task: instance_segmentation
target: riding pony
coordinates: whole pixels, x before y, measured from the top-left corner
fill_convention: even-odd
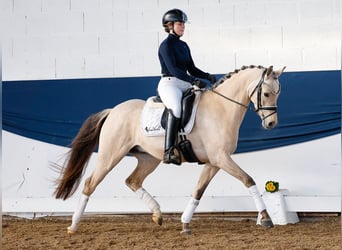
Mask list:
[[[266,227],[273,227],[272,221],[253,178],[235,163],[231,156],[237,148],[239,129],[247,110],[255,111],[261,118],[262,126],[266,129],[273,129],[278,124],[277,111],[277,100],[280,93],[279,77],[285,68],[275,71],[272,66],[267,68],[252,65],[243,67],[227,74],[211,87],[202,90],[193,127],[187,136],[192,145],[193,151],[200,163],[205,163],[191,198],[181,217],[183,228],[181,234],[191,234],[190,222],[197,206],[211,180],[219,170],[223,170],[242,182],[249,191],[261,216],[261,224]],[[125,181],[128,187],[148,206],[152,213],[152,218],[155,223],[162,225],[162,215],[159,204],[148,191],[143,188],[144,179],[159,166],[164,153],[164,136],[146,136],[143,132],[140,122],[141,115],[146,101],[137,99],[132,99],[119,104],[111,109],[106,109],[90,116],[83,124],[73,141],[64,165],[60,167],[61,174],[57,182],[55,193],[55,198],[67,199],[77,190],[90,157],[98,145],[98,157],[96,166],[91,175],[86,179],[78,205],[72,217],[72,224],[68,229],[68,233],[75,233],[90,196],[105,177],[120,161],[124,157],[128,155],[136,157],[137,165],[135,169]],[[254,108],[250,105],[250,101],[254,104]],[[186,159],[182,157],[182,163]]]

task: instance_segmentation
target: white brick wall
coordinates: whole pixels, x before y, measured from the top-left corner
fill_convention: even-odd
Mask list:
[[[100,10],[96,12],[92,11],[85,11],[84,14],[84,32],[96,35],[99,34],[105,34],[112,33],[113,31],[113,13],[111,9],[107,9],[109,10]]]
[[[54,13],[66,12],[70,10],[70,0],[57,0],[59,1],[53,0],[42,0],[42,11],[45,12],[51,13],[56,12]],[[28,2],[27,0],[26,2]]]
[[[148,75],[159,75],[160,68],[157,55],[158,46],[166,35],[161,26],[161,18],[164,12],[175,7],[183,9],[187,14],[191,23],[187,25],[186,33],[183,38],[190,46],[196,65],[206,71],[217,73],[225,73],[243,65],[256,64],[281,66],[286,65],[288,71],[340,69],[341,61],[341,41],[339,25],[341,21],[341,0],[280,0],[276,1],[264,0],[215,0],[211,1],[203,0],[78,0],[0,0],[0,20],[3,72],[3,80],[39,79],[105,77]]]
[[[51,13],[49,15],[53,20],[51,30],[52,28],[51,35],[61,35],[65,37],[73,36],[78,35],[84,33],[84,13],[82,12],[76,12],[69,11],[65,12]]]

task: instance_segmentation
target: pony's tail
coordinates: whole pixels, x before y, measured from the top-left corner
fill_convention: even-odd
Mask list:
[[[56,181],[57,187],[54,194],[57,199],[61,198],[65,200],[71,196],[77,189],[79,185],[87,164],[94,150],[98,143],[100,132],[103,124],[112,109],[106,109],[102,111],[92,115],[84,122],[78,133],[72,142],[70,151],[68,152],[68,156],[63,166],[57,166],[61,172],[60,178]]]

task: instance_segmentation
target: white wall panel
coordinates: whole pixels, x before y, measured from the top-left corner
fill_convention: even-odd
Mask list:
[[[235,53],[231,51],[227,50],[223,51],[218,51],[216,50],[208,56],[204,56],[203,61],[199,61],[197,65],[202,66],[202,65],[206,66],[206,70],[215,74],[215,73],[224,72],[228,72],[232,71],[233,67],[234,66],[236,62]]]
[[[225,28],[221,30],[220,31],[220,42],[221,48],[225,48],[228,50],[234,51],[235,49],[248,48],[250,47],[250,29],[246,27],[242,28],[233,27],[231,28]]]
[[[143,31],[157,33],[155,32],[161,31],[160,26],[161,28],[161,19],[159,14],[160,10],[158,9],[154,9],[150,8],[152,9],[147,9],[143,11],[142,18],[142,22],[144,27],[140,30],[139,30],[140,32]]]
[[[283,44],[282,35],[282,31],[281,26],[273,26],[271,27],[255,27],[251,28],[249,32],[250,36],[250,44],[249,48],[252,48],[256,50],[263,48],[267,49],[268,50],[274,48],[276,48],[281,49]]]
[[[266,22],[266,9],[264,4],[261,4],[257,1],[243,1],[240,3],[234,4],[234,24],[238,26],[242,26],[244,27],[249,26],[253,26],[264,25]]]
[[[153,8],[155,9],[157,8],[160,1],[161,0],[151,0],[147,1],[135,0],[129,0],[129,9],[137,9],[141,11],[145,11],[145,10]]]
[[[328,68],[337,68],[340,63],[340,58],[336,56],[338,52],[339,51],[337,47],[332,47],[318,46],[320,47],[312,48],[307,48],[303,49],[303,67],[307,69],[315,70],[315,69],[319,70],[322,69],[323,63],[324,61],[324,66]]]
[[[60,55],[62,56],[56,56],[55,67],[56,71],[55,72],[56,78],[68,78],[66,79],[72,78],[76,78],[75,75],[79,76],[84,77],[85,73],[85,60],[83,56],[73,56],[65,55],[67,56]]]
[[[95,35],[83,34],[82,35],[72,36],[71,35],[69,39],[70,45],[70,55],[73,56],[77,56],[94,55],[99,54],[99,37]]]
[[[131,34],[132,35],[137,31],[141,30],[144,31],[144,28],[145,26],[143,22],[143,11],[138,9],[133,9],[127,12],[127,28],[128,30]]]
[[[27,35],[32,37],[45,35],[48,34],[50,35],[53,31],[54,21],[54,15],[50,15],[49,13],[35,12],[30,12],[32,13],[25,14],[25,17],[27,25]]]
[[[158,2],[160,12],[163,14],[164,13],[168,10],[174,8],[178,8],[188,12],[189,8],[189,0],[176,0],[172,1],[166,0],[159,0],[159,4]],[[190,3],[191,7],[192,8],[197,6],[201,3],[199,1],[195,0]],[[217,4],[217,0],[213,1],[212,1],[215,6]]]
[[[270,49],[268,50],[269,54],[269,61],[275,66],[286,66],[286,71],[296,71],[300,68],[303,68],[303,53],[302,49],[298,48],[284,48],[280,49]]]
[[[42,54],[43,40],[41,37],[23,36],[18,36],[13,41],[13,55],[16,56],[24,56],[31,57],[38,56]]]
[[[0,1],[0,10],[3,12],[9,12],[13,11],[14,5],[14,0],[4,0]]]
[[[114,56],[114,69],[115,75],[120,76],[126,76],[130,74],[130,72],[134,71],[136,76],[143,76],[144,74],[143,68],[144,64],[144,58],[142,55],[138,55],[127,52],[128,53],[117,54],[119,55]]]
[[[267,150],[233,155],[233,159],[248,173],[255,179],[261,193],[264,189],[264,184],[270,180],[279,181],[281,189],[288,189],[289,194],[286,198],[291,211],[336,212],[341,210],[340,193],[341,173],[340,156],[341,148],[340,144],[341,138],[340,134],[324,138],[294,145]],[[7,145],[3,149],[3,162],[7,163],[1,174],[7,177],[3,179],[3,212],[12,214],[37,213],[47,214],[73,212],[79,195],[83,187],[85,177],[89,176],[95,167],[98,154],[93,154],[79,188],[74,196],[65,202],[60,200],[55,200],[52,195],[54,191],[54,180],[59,176],[49,165],[51,161],[62,164],[69,149],[25,138],[3,131],[3,142]],[[163,164],[145,179],[144,186],[160,203],[163,212],[181,212],[185,207],[191,194],[194,189],[203,166],[187,163],[179,167]],[[136,160],[131,157],[126,157],[110,172],[97,188],[90,200],[86,212],[111,213],[148,212],[147,208],[125,184],[125,180],[135,168]],[[221,170],[214,178],[208,187],[197,211],[201,212],[216,211],[220,212],[229,211],[255,211],[253,201],[248,192],[241,182]],[[16,152],[16,157],[11,156]]]
[[[265,15],[266,19],[266,24],[269,25],[280,25],[284,26],[289,25],[298,25],[299,23],[299,11],[297,5],[297,1],[268,1],[268,5],[267,2],[265,6],[266,11]]]
[[[96,12],[92,11],[88,11],[84,12],[84,33],[97,34],[101,34],[101,33],[105,34],[112,33],[113,31],[113,13],[111,9],[107,10],[100,10]]]
[[[98,10],[99,6],[99,0],[70,0],[70,9],[73,11],[79,11]]]
[[[84,29],[84,13],[82,12],[69,11],[67,12],[56,12],[58,13],[53,12],[48,14],[54,17],[50,17],[54,20],[53,32],[52,30],[52,35],[62,35],[66,37],[68,37],[72,35],[80,35],[83,33]]]
[[[291,25],[283,27],[283,46],[286,48],[300,48],[315,47],[327,45],[337,47],[341,46],[340,43],[340,30],[335,26],[330,27],[323,25],[311,25],[305,26]]]
[[[114,56],[113,56],[109,54],[107,55],[92,55],[86,56],[84,57],[85,63],[85,77],[90,78],[94,78],[109,77],[113,75],[114,73]]]
[[[2,57],[11,58],[13,55],[13,41],[10,37],[6,37],[1,40],[1,47],[6,47],[7,49],[6,51],[2,50]]]
[[[41,0],[42,2],[42,11],[45,12],[50,12],[48,13],[57,12],[65,12],[69,10],[70,10],[70,0],[58,0],[60,1],[52,0]],[[26,2],[28,2],[27,0]]]
[[[32,57],[28,57],[27,62],[24,69],[25,69],[26,75],[30,78],[38,77],[39,78],[43,78],[47,75],[54,75],[55,73],[55,58],[51,56],[40,56],[39,55]],[[15,69],[16,68],[18,66],[14,65]],[[17,70],[21,70],[19,67]]]
[[[302,0],[298,2],[299,4],[299,13],[300,23],[305,24],[311,24],[309,25],[315,24],[330,23],[333,19],[333,2],[335,1],[317,0]]]
[[[228,26],[232,26],[234,22],[234,10],[233,5],[226,6],[223,8],[222,6],[218,5],[210,5],[203,8],[203,25],[214,29],[223,28]],[[195,22],[193,26],[194,28],[198,25]],[[201,29],[199,25],[198,27],[200,29]]]
[[[27,24],[26,20],[27,18],[24,14],[14,13],[10,11],[6,11],[0,10],[0,28],[2,35],[2,40],[4,37],[8,38],[13,39],[18,35],[23,36],[21,35],[26,35],[27,31]],[[10,48],[4,47],[2,49],[3,51],[8,49]]]
[[[274,64],[271,62],[270,63],[268,51],[266,48],[264,49],[255,50],[251,49],[239,49],[236,53],[236,65],[264,65],[266,66]],[[280,65],[273,65],[276,66],[274,67],[279,69]]]
[[[14,6],[14,10],[16,11],[29,12],[40,12],[42,8],[42,1],[40,0],[29,0],[31,1],[23,0],[14,0],[13,2]]]
[[[107,34],[108,35],[115,35],[119,40],[120,36],[116,34],[122,32],[127,32],[128,28],[128,12],[120,9],[114,9],[113,12],[113,33]]]
[[[116,9],[120,9],[127,10],[129,7],[130,1],[128,0],[112,0],[113,4],[113,8]],[[107,0],[103,0],[101,1],[105,1]]]
[[[122,58],[126,54],[130,54],[109,76],[107,70],[102,77],[146,75],[159,75],[160,69],[157,56],[151,58],[151,52],[157,49],[165,34],[161,25],[161,17],[168,9],[176,7],[183,9],[192,23],[187,25],[186,35],[182,38],[190,45],[194,58],[198,58],[203,69],[212,67],[211,63],[221,50],[236,56],[229,62],[236,61],[232,64],[219,66],[214,72],[223,74],[222,68],[232,70],[241,67],[241,63],[252,61],[258,64],[275,64],[264,59],[260,62],[258,57],[261,51],[267,50],[269,60],[282,61],[274,56],[295,49],[290,53],[293,59],[283,59],[292,71],[338,69],[340,65],[340,30],[338,24],[341,20],[340,2],[336,0],[270,1],[227,1],[223,0],[209,1],[199,1],[133,0],[129,1],[111,0],[61,0],[37,0],[28,2],[23,0],[8,0],[2,2],[0,22],[4,42],[3,47],[3,80],[52,79],[64,76],[63,74],[50,73],[60,71],[55,64],[53,69],[45,71],[36,75],[25,73],[25,69],[6,67],[6,63],[16,60],[18,65],[27,64],[39,70],[40,64],[33,64],[38,61],[30,58],[39,50],[39,56],[57,59],[60,55],[90,57],[94,58],[98,54],[110,55]],[[85,68],[84,71],[77,70],[72,74],[64,75],[72,78],[98,77],[102,74]],[[303,50],[308,48],[322,50],[327,47],[332,47],[323,61],[321,55],[302,53],[298,62],[298,50]],[[245,50],[252,50],[248,60],[235,60],[235,58],[245,58]],[[316,62],[312,65],[303,61],[304,57]],[[112,40],[114,44],[106,44],[106,39]],[[136,63],[130,62],[135,58],[141,61]],[[81,64],[77,68],[83,68],[83,61],[77,61]],[[27,54],[20,58],[15,55]],[[131,68],[133,64],[141,68]],[[149,64],[148,59],[154,60]],[[19,63],[18,60],[27,60]]]
[[[70,49],[71,49],[70,42],[70,37],[68,36],[61,35],[55,34],[57,35],[54,35],[42,37],[42,42],[40,50],[41,50],[41,55],[44,57],[51,57],[56,58],[56,56],[62,56],[60,55],[66,56],[71,54]]]

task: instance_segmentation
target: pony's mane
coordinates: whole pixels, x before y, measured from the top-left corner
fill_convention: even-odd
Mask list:
[[[232,72],[230,72],[225,75],[216,82],[213,86],[213,88],[214,88],[221,84],[226,80],[230,78],[231,78],[231,76],[240,72],[241,71],[248,69],[258,68],[259,69],[265,69],[264,67],[260,65],[256,66],[255,65],[252,65],[248,66],[243,66],[239,69],[236,69]]]

